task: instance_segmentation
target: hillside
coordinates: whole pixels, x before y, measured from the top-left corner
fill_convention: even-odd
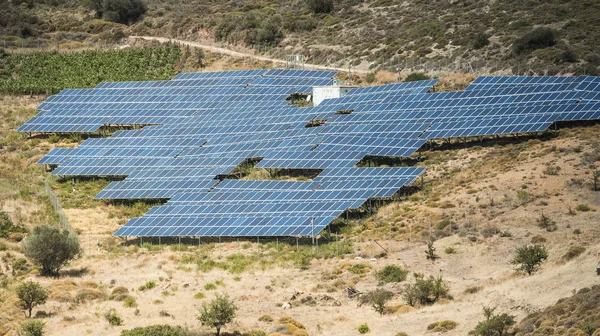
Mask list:
[[[408,194],[396,202],[376,204],[375,214],[352,218],[337,237],[324,232],[314,253],[309,241],[277,240],[216,240],[188,241],[129,240],[126,246],[109,235],[129,218],[145,212],[152,204],[93,201],[94,194],[109,182],[101,179],[49,180],[81,242],[85,253],[63,271],[59,279],[38,276],[39,271],[28,262],[23,266],[16,261],[22,256],[18,235],[0,239],[0,334],[14,329],[25,318],[15,304],[14,287],[23,279],[34,279],[51,289],[49,302],[34,309],[34,314],[46,324],[47,334],[119,335],[120,331],[153,324],[182,325],[203,336],[212,330],[201,326],[196,319],[200,307],[217,293],[228,293],[240,308],[236,320],[223,331],[260,335],[257,329],[268,333],[303,334],[288,324],[275,321],[288,315],[303,325],[309,335],[358,335],[359,324],[367,323],[373,335],[394,335],[401,331],[410,335],[437,334],[427,330],[431,323],[450,320],[458,325],[446,335],[465,335],[484,319],[481,306],[496,306],[496,312],[512,314],[520,322],[519,332],[550,335],[569,330],[569,334],[593,333],[599,324],[588,315],[574,313],[568,317],[557,309],[543,310],[575,292],[580,292],[562,305],[585,305],[586,289],[599,281],[595,269],[600,253],[600,192],[590,190],[591,178],[600,161],[599,124],[571,125],[553,133],[447,144],[423,152],[423,161],[416,164],[427,166],[424,190]],[[56,221],[44,192],[45,170],[34,163],[52,148],[74,146],[82,139],[75,137],[24,138],[15,134],[16,127],[32,116],[43,97],[3,97],[0,109],[2,124],[0,207],[15,224],[27,227]],[[346,297],[345,288],[350,285],[365,293],[379,286],[378,273],[387,265],[398,265],[409,272],[405,280],[382,286],[394,294],[382,316],[368,304],[360,305],[358,300]],[[410,307],[405,298],[406,285],[415,281],[414,272],[443,277],[449,288],[449,296],[432,305]],[[534,242],[546,246],[549,256],[539,271],[530,276],[517,272],[510,262],[517,247]],[[122,326],[110,326],[103,314],[113,307],[124,321]],[[439,259],[428,261],[424,252],[431,237]],[[556,224],[556,229],[538,227],[543,214]]]
[[[374,70],[406,70],[481,72],[511,71],[515,73],[555,74],[559,73],[596,74],[600,63],[600,30],[597,17],[600,12],[600,3],[590,0],[565,1],[511,0],[482,1],[360,0],[289,0],[277,2],[247,0],[237,1],[193,1],[147,0],[145,14],[141,14],[140,1],[128,0],[135,4],[125,17],[116,16],[96,6],[77,1],[57,2],[40,0],[20,1],[4,1],[6,10],[0,16],[0,38],[6,49],[49,48],[77,49],[128,43],[121,40],[128,35],[147,35],[221,44],[233,49],[248,50],[278,58],[297,53],[304,55],[309,63]]]

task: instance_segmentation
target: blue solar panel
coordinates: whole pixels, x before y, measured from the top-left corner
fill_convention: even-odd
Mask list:
[[[390,84],[352,89],[346,97],[326,100],[318,106],[301,109],[285,100],[292,93],[310,92],[313,86],[333,85],[333,71],[271,69],[219,72],[182,73],[167,81],[102,83],[92,89],[66,89],[44,101],[39,107],[39,113],[18,129],[22,132],[63,133],[96,132],[103,126],[144,126],[138,130],[120,130],[108,138],[90,138],[76,148],[56,148],[40,160],[40,164],[59,165],[51,174],[63,176],[113,176],[126,177],[123,181],[113,182],[95,197],[99,199],[171,199],[163,206],[154,208],[140,218],[134,218],[116,232],[116,236],[304,236],[316,234],[346,210],[358,208],[368,199],[391,197],[423,173],[423,167],[383,168],[354,168],[366,155],[400,157],[411,156],[431,139],[493,135],[543,131],[557,121],[600,120],[600,79],[596,77],[535,77],[495,76],[479,77],[464,91],[430,93],[437,80]],[[259,181],[230,179],[237,166],[251,158],[259,160],[256,169],[322,169],[313,181]]]

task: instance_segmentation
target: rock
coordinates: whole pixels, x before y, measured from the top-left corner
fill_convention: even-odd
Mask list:
[[[477,242],[477,237],[475,236],[469,236],[468,239],[472,242]]]
[[[282,305],[282,309],[291,309],[292,307],[290,303],[288,302],[284,302]]]
[[[189,283],[186,283],[182,286],[185,288],[189,287]]]

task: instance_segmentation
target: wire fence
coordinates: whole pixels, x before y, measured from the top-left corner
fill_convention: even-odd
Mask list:
[[[57,197],[52,190],[48,182],[45,182],[45,190],[47,195],[54,210],[58,216],[60,224],[62,228],[67,230],[73,234],[75,233],[70,224],[67,217],[64,212]]]

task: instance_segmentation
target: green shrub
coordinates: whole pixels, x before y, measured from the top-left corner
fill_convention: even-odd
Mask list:
[[[435,253],[436,248],[432,245],[434,244],[433,240],[431,240],[428,242],[427,249],[425,252],[426,254],[426,258],[432,260],[432,261],[440,257]]]
[[[23,227],[14,225],[7,212],[3,211],[0,211],[0,238],[8,238],[11,233],[25,233],[28,231]]]
[[[381,271],[377,272],[376,276],[381,284],[384,284],[393,282],[398,283],[396,282],[401,282],[405,280],[408,273],[408,271],[399,266],[393,265],[389,265],[384,267]]]
[[[27,263],[27,260],[23,258],[17,258],[12,264],[12,269],[13,275],[18,276],[24,274],[25,274],[29,271],[29,267]]]
[[[516,248],[515,256],[511,263],[517,265],[517,269],[525,272],[530,275],[539,269],[540,265],[547,259],[548,255],[544,247],[539,245],[527,245]]]
[[[272,322],[275,320],[269,315],[265,315],[261,316],[258,320],[258,321],[265,322]]]
[[[348,269],[349,272],[359,275],[368,273],[371,267],[369,265],[362,263],[358,263],[360,264],[355,264],[351,265]]]
[[[142,285],[137,289],[140,291],[144,291],[152,289],[156,286],[156,283],[153,281],[149,281]]]
[[[132,296],[128,296],[124,301],[123,306],[129,308],[134,308],[138,306],[137,302],[136,301]]]
[[[469,332],[469,336],[502,336],[506,335],[509,328],[516,323],[514,316],[507,315],[506,313],[495,315],[493,313],[496,308],[490,308],[484,307],[483,309],[486,320],[479,322],[475,329]]]
[[[334,8],[334,1],[332,0],[306,0],[306,2],[309,8],[312,12],[316,14],[323,13],[329,13],[333,12]]]
[[[204,289],[207,290],[213,290],[217,289],[217,286],[215,284],[211,283],[208,283],[204,285]]]
[[[425,278],[423,274],[415,273],[415,283],[407,285],[404,292],[404,299],[410,306],[423,305],[427,305],[435,303],[441,298],[451,298],[448,294],[449,288],[443,279],[441,275],[437,278],[432,276]]]
[[[455,254],[457,253],[457,249],[454,247],[449,246],[444,249],[444,252],[447,254]]]
[[[404,82],[409,82],[416,81],[427,80],[431,78],[423,73],[410,73],[404,80]]]
[[[591,207],[589,205],[585,204],[578,204],[576,208],[576,210],[582,212],[586,212],[591,210]]]
[[[376,78],[375,77],[375,73],[373,72],[369,72],[365,77],[365,82],[369,83],[373,83],[374,82]]]
[[[370,304],[378,313],[382,315],[384,311],[385,305],[387,302],[393,298],[393,293],[382,288],[379,288],[375,290],[367,293],[361,296],[359,300],[361,304]]]
[[[117,313],[116,309],[112,308],[111,307],[104,315],[105,319],[109,322],[110,325],[117,326],[121,325],[123,322],[122,318]]]
[[[457,324],[455,321],[449,320],[445,320],[439,322],[431,323],[427,328],[428,331],[435,332],[446,332],[452,330],[456,328]]]
[[[183,328],[178,326],[162,325],[153,325],[151,326],[141,327],[137,327],[133,329],[129,330],[125,330],[121,332],[121,336],[183,336],[187,334]]]
[[[358,327],[358,332],[361,334],[369,333],[370,332],[370,328],[369,327],[365,322]]]
[[[109,21],[125,24],[130,24],[138,20],[141,16],[145,14],[147,10],[145,3],[141,0],[89,0],[87,2],[91,9],[96,11],[96,17]]]
[[[25,321],[20,325],[19,330],[19,335],[22,336],[41,336],[45,333],[43,331],[45,324],[45,323],[39,320],[31,319]]]
[[[520,55],[528,53],[534,50],[543,48],[550,47],[556,44],[556,34],[554,30],[547,28],[537,28],[524,35],[520,38],[514,41],[513,46],[513,50],[516,55]]]
[[[490,43],[488,34],[482,33],[478,33],[475,37],[472,45],[474,50],[475,49],[480,49],[486,46]]]
[[[194,295],[194,299],[203,299],[205,298],[205,294],[202,292],[198,292]]]

